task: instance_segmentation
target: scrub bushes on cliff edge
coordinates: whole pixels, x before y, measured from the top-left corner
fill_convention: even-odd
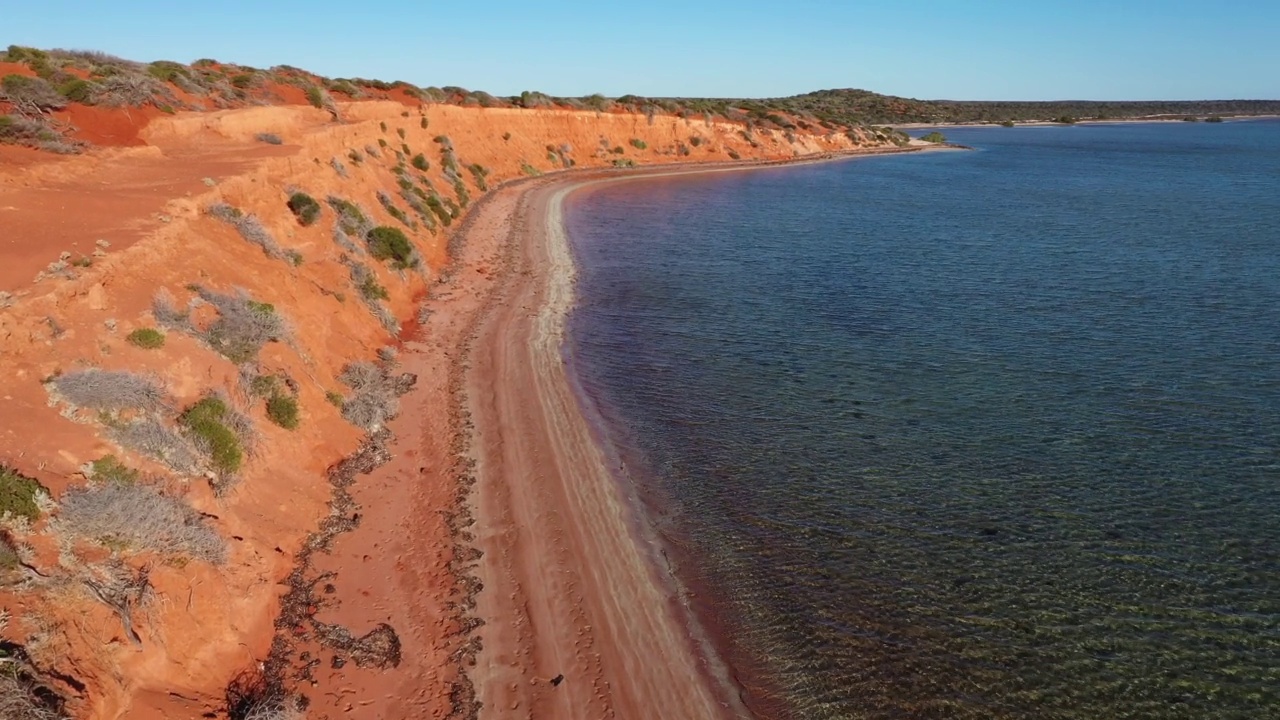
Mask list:
[[[0,718],[7,720],[63,720],[67,716],[59,710],[61,703],[54,694],[41,687],[29,676],[19,669],[19,663],[13,662],[11,658],[1,656],[6,662],[0,664]]]
[[[43,490],[42,486],[35,480],[22,475],[15,470],[0,464],[0,518],[6,516],[21,517],[33,521],[39,517],[40,513],[37,497]]]
[[[286,323],[271,304],[255,301],[242,291],[231,294],[221,294],[197,286],[193,288],[201,299],[215,307],[219,314],[219,318],[198,335],[213,349],[236,364],[253,360],[265,343],[280,341],[286,338],[288,334]]]
[[[379,226],[370,230],[366,237],[371,255],[376,259],[385,261],[390,260],[394,268],[401,269],[412,267],[414,260],[414,250],[406,235],[397,228],[386,226]]]
[[[264,227],[256,216],[244,213],[239,209],[224,203],[217,203],[210,206],[207,210],[209,215],[233,226],[243,239],[260,247],[264,254],[274,259],[281,259],[286,256],[269,231]]]
[[[217,564],[225,560],[225,545],[221,537],[207,525],[202,517],[182,500],[164,495],[149,486],[114,482],[91,487],[71,490],[63,496],[59,518],[68,530],[83,537],[95,539],[110,547],[155,551],[163,554],[185,556]]]
[[[232,411],[224,399],[210,395],[186,409],[179,420],[197,445],[210,460],[215,470],[224,475],[229,475],[238,471],[243,463],[244,451],[240,437],[230,428],[229,416]]]
[[[378,429],[399,412],[399,396],[408,391],[416,381],[416,376],[407,373],[397,376],[391,374],[389,365],[379,365],[368,361],[348,364],[337,378],[341,383],[352,389],[353,395],[342,400],[342,417],[352,424],[372,432]]]
[[[130,332],[126,339],[129,343],[143,349],[157,349],[163,346],[165,342],[165,338],[164,334],[153,328],[140,328]]]
[[[151,379],[128,371],[115,371],[90,368],[59,375],[50,380],[49,384],[61,399],[76,407],[111,413],[127,410],[154,411],[160,409],[164,402],[164,393],[158,384]]]
[[[302,226],[310,226],[318,220],[322,211],[320,204],[309,195],[303,192],[294,192],[286,204]]]

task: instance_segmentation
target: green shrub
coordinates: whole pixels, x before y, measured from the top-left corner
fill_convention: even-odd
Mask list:
[[[283,144],[283,140],[279,135],[272,133],[267,133],[259,133],[255,135],[255,139],[260,142],[275,145],[279,145]]]
[[[381,131],[385,133],[388,129],[387,124],[383,121],[379,123],[379,124]]]
[[[332,208],[339,214],[344,229],[348,232],[352,232],[361,225],[367,225],[369,221],[359,207],[349,200],[334,196],[329,196],[327,200]]]
[[[165,82],[173,82],[182,76],[188,75],[185,67],[178,63],[170,61],[156,61],[147,66],[147,72],[154,77]]]
[[[254,81],[254,76],[249,73],[243,73],[232,76],[230,79],[231,84],[235,87],[241,89],[246,89],[252,85]]]
[[[425,200],[428,207],[438,218],[441,223],[446,227],[450,226],[454,216],[445,206],[438,194],[433,191]]]
[[[269,397],[278,393],[278,386],[276,377],[272,375],[256,375],[251,379],[249,390],[250,394],[257,397]]]
[[[1077,119],[1071,116],[1060,116],[1052,121],[1059,124],[1073,124],[1077,123]]]
[[[364,298],[368,300],[385,300],[389,299],[389,294],[385,287],[380,285],[374,275],[371,273],[364,277],[358,288]]]
[[[58,91],[66,98],[71,101],[86,104],[91,104],[92,96],[95,89],[94,84],[82,79],[76,78],[63,84],[58,87]]]
[[[404,128],[397,128],[397,133],[403,141],[406,137],[406,132]]]
[[[0,517],[7,515],[26,518],[33,521],[39,517],[40,511],[36,501],[37,494],[43,491],[42,487],[36,480],[23,476],[15,470],[0,464]]]
[[[469,165],[466,167],[473,176],[473,180],[480,191],[485,192],[488,190],[487,181],[488,169],[477,163]]]
[[[395,205],[391,197],[383,192],[379,191],[377,195],[379,202],[389,214],[407,227],[416,228],[415,224],[399,207]]]
[[[641,150],[647,149],[647,143],[639,138],[632,138],[629,143],[635,148]]]
[[[922,140],[931,143],[946,143],[946,138],[941,132],[934,131],[920,138]]]
[[[314,107],[322,109],[324,106],[324,98],[321,89],[317,86],[312,85],[307,87],[305,93],[307,101]]]
[[[297,192],[291,195],[287,203],[288,207],[298,220],[299,224],[303,226],[310,226],[317,221],[321,213],[321,206],[315,199],[303,192]]]
[[[299,410],[296,398],[282,394],[275,394],[267,401],[267,414],[269,419],[280,427],[291,430],[296,429],[299,425]]]
[[[420,153],[413,156],[411,163],[418,170],[425,172],[431,168],[429,163],[423,154]]]
[[[153,328],[140,328],[133,331],[126,336],[126,340],[131,344],[144,349],[157,349],[161,347],[165,344],[165,335],[159,331]]]
[[[455,201],[449,198],[442,198],[443,204],[448,208],[451,219],[457,219],[461,214],[462,210]]]
[[[1001,123],[1002,127],[1010,128],[1015,126],[1015,122],[1012,120],[1006,120]]]
[[[409,240],[400,229],[388,226],[379,226],[369,230],[366,239],[372,256],[379,260],[391,260],[394,267],[400,269],[411,267],[413,263],[413,248]]]
[[[429,125],[428,117],[423,116],[420,121],[420,127],[423,129],[427,129]]]
[[[335,80],[325,82],[325,87],[332,92],[339,92],[344,94],[351,98],[356,98],[360,96],[360,91],[355,85],[345,80]]]
[[[1219,116],[1212,116],[1207,118],[1206,118],[1205,122],[1212,123],[1223,123],[1224,119]]]
[[[239,470],[243,462],[244,454],[240,438],[224,423],[230,411],[224,401],[214,396],[209,396],[189,407],[180,417],[180,422],[208,455],[215,469],[219,472],[225,474],[233,473]]]
[[[0,532],[0,573],[16,570],[21,563],[21,558],[19,554],[17,546],[7,533]]]
[[[691,136],[688,143],[694,147],[699,147],[704,141],[702,137],[698,136]]]
[[[345,403],[345,399],[343,395],[334,391],[326,391],[326,399],[330,404],[339,409],[342,409]]]
[[[7,48],[5,55],[5,59],[9,62],[19,63],[24,62],[32,62],[38,60],[43,60],[47,61],[49,56],[47,52],[30,47],[11,44]]]
[[[137,482],[140,472],[121,463],[114,455],[108,455],[91,463],[93,479],[106,483],[131,485]]]

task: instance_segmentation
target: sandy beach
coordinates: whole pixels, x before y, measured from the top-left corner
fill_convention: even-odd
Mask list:
[[[563,199],[582,183],[552,183],[529,192],[518,209],[514,226],[524,228],[524,241],[511,257],[510,281],[494,311],[479,329],[477,353],[466,383],[475,425],[477,546],[485,552],[478,571],[485,588],[478,597],[478,615],[488,620],[480,634],[485,648],[473,676],[486,717],[537,718],[747,717],[746,711],[726,675],[693,632],[675,585],[657,572],[656,541],[635,518],[631,498],[615,478],[567,382],[561,352],[566,314],[573,304],[573,265],[561,218]]]
[[[390,424],[389,461],[352,485],[349,492],[363,515],[360,526],[335,538],[330,552],[316,557],[307,575],[332,579],[315,619],[365,636],[384,624],[397,630],[401,659],[392,667],[314,666],[311,710],[317,718],[479,717],[572,720],[579,718],[752,718],[742,693],[663,559],[660,539],[641,516],[635,490],[597,436],[593,410],[572,390],[562,353],[566,318],[574,303],[574,265],[561,217],[566,196],[589,185],[659,175],[744,171],[778,162],[655,168],[639,172],[593,171],[517,182],[498,189],[476,206],[451,243],[451,267],[421,302],[420,325],[406,334],[399,369],[417,375],[417,385],[401,399],[403,413]]]

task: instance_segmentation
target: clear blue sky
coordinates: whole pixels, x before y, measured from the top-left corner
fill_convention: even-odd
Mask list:
[[[754,97],[776,96],[827,88],[854,87],[924,99],[1141,99],[1280,98],[1280,0],[949,0],[892,1],[738,0],[611,2],[512,0],[373,0],[130,2],[0,0],[0,43],[101,50],[137,60],[213,58],[261,67],[287,63],[326,75],[408,80],[418,85],[456,85],[504,96],[534,89],[558,95],[620,95]]]

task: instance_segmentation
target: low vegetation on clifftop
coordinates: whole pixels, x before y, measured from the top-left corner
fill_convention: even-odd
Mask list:
[[[289,65],[262,69],[203,58],[188,65],[171,61],[135,62],[98,52],[9,46],[0,56],[0,143],[18,144],[56,153],[77,153],[103,139],[78,124],[84,107],[142,111],[141,122],[151,115],[269,105],[310,105],[340,118],[340,102],[389,99],[409,103],[449,104],[463,107],[577,110],[685,118],[741,123],[750,131],[759,129],[783,133],[808,132],[846,132],[858,128],[909,123],[1000,123],[1050,121],[1058,118],[1117,119],[1144,117],[1213,117],[1280,113],[1280,101],[1116,102],[1066,101],[1053,102],[935,101],[896,97],[857,89],[825,90],[787,97],[762,99],[644,97],[633,95],[610,98],[598,94],[582,97],[557,97],[534,91],[504,97],[454,86],[421,87],[405,81],[390,82],[359,78],[326,78]],[[267,144],[281,144],[279,135],[264,131],[257,138]],[[414,168],[426,161],[413,156]]]
[[[577,98],[551,96],[533,91],[506,98],[458,87],[420,87],[404,81],[389,82],[359,78],[326,78],[289,65],[263,69],[204,59],[186,65],[172,61],[136,62],[98,52],[10,46],[0,57],[0,142],[23,145],[58,153],[81,152],[96,139],[77,125],[78,108],[134,109],[153,114],[172,114],[183,111],[205,111],[263,105],[308,105],[329,111],[335,119],[340,117],[339,103],[366,100],[394,100],[410,104],[430,103],[483,108],[514,108],[534,110],[574,110],[645,115],[650,121],[658,115],[742,123],[747,127],[782,132],[845,132],[862,126],[862,120],[840,118],[839,113],[813,112],[788,100],[728,100],[590,96]],[[261,143],[281,144],[279,135],[265,131],[257,136]],[[423,170],[426,158],[413,154],[413,167]]]

